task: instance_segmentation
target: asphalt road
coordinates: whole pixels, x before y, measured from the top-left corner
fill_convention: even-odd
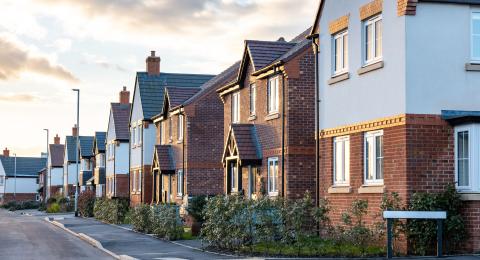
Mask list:
[[[48,224],[38,217],[26,216],[13,213],[0,209],[0,259],[5,260],[16,259],[14,260],[41,259],[46,259],[50,260],[59,259],[112,259],[110,256],[95,248],[89,244],[55,226]]]

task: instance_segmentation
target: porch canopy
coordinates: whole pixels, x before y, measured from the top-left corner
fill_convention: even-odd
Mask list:
[[[175,164],[173,154],[173,150],[171,146],[169,145],[156,145],[154,149],[153,168],[154,170],[158,170],[163,174],[174,174],[175,172]]]
[[[479,123],[480,121],[480,111],[471,111],[451,110],[442,110],[441,113],[441,118],[449,122],[450,124],[455,125],[466,123]]]
[[[226,161],[232,159],[237,159],[240,165],[261,164],[262,156],[261,148],[258,139],[255,125],[251,124],[232,124],[229,131],[227,141],[226,141],[222,158],[222,163],[226,166]]]

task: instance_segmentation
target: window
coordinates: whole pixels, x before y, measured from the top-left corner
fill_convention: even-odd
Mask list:
[[[333,73],[334,75],[338,75],[348,71],[348,31],[344,31],[336,34],[333,37],[333,50],[334,58],[333,56],[334,65],[334,69]]]
[[[184,126],[184,116],[181,114],[179,114],[178,117],[177,134],[178,140],[183,140]]]
[[[172,137],[173,133],[172,132],[172,119],[173,118],[169,117],[169,123],[168,121],[169,127],[168,125],[169,129],[169,141],[171,142],[173,138]]]
[[[137,144],[142,144],[143,134],[143,128],[141,124],[139,126],[138,124],[137,135]]]
[[[238,171],[238,166],[236,162],[230,164],[230,172],[229,170],[230,176],[230,191],[233,192],[238,192]]]
[[[132,132],[131,141],[134,146],[137,144],[136,141],[136,129],[135,125],[132,129]]]
[[[350,156],[350,143],[349,136],[345,136],[343,137],[336,137],[334,140],[334,185],[349,185]]]
[[[473,12],[472,14],[471,29],[471,56],[472,61],[479,62],[480,62],[480,12]]]
[[[141,191],[142,189],[142,170],[139,170],[137,176],[138,177],[137,184],[137,191]]]
[[[382,40],[383,31],[382,26],[382,16],[376,16],[364,22],[364,63],[369,64],[378,61],[382,59],[382,53],[383,49]]]
[[[268,80],[268,87],[267,92],[268,97],[267,104],[267,112],[270,114],[274,113],[278,113],[278,101],[279,77],[277,76],[278,77],[273,77]]]
[[[184,185],[184,179],[183,170],[179,170],[177,174],[177,194],[178,196],[182,196],[183,195]]]
[[[132,182],[132,191],[135,192],[136,192],[137,188],[137,176],[136,171],[133,171]]]
[[[5,177],[4,176],[0,176],[0,186],[3,186],[4,184],[4,179]]]
[[[364,145],[365,149],[364,154],[365,180],[365,184],[383,184],[383,130],[378,131],[370,132],[365,134],[365,138]]]
[[[162,120],[159,124],[159,128],[160,132],[159,136],[160,140],[160,144],[164,144],[165,133],[164,128],[164,124],[163,126],[164,122]]]
[[[236,92],[232,94],[232,95],[231,113],[232,123],[239,123],[240,121],[240,93],[238,92]]]
[[[269,195],[274,196],[278,195],[278,187],[277,183],[278,177],[278,158],[269,158],[268,161],[268,191]]]
[[[105,165],[105,163],[104,158],[105,158],[104,154],[98,154],[97,157],[97,167],[104,167]]]
[[[472,144],[478,144],[478,140],[475,142],[474,129],[474,125],[465,125],[461,126],[455,127],[455,171],[457,187],[460,190],[468,191],[472,190],[476,191],[480,190],[478,185],[473,185],[476,181],[474,178],[479,176],[475,176],[474,171],[472,171],[474,163],[476,163],[472,156],[474,148]]]
[[[251,84],[250,87],[250,115],[252,116],[256,114],[256,86],[255,84]]]

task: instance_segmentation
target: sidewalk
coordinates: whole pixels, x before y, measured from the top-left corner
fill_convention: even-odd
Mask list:
[[[233,259],[233,257],[204,252],[194,249],[190,246],[198,246],[192,240],[184,243],[181,241],[172,242],[164,241],[142,234],[134,232],[115,226],[102,223],[92,219],[72,218],[56,220],[61,223],[67,228],[76,233],[83,233],[101,243],[105,249],[113,252],[118,255],[127,255],[139,259]]]

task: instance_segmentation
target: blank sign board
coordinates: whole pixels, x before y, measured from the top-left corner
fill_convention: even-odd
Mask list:
[[[447,215],[445,211],[384,211],[382,216],[386,219],[446,219]]]

